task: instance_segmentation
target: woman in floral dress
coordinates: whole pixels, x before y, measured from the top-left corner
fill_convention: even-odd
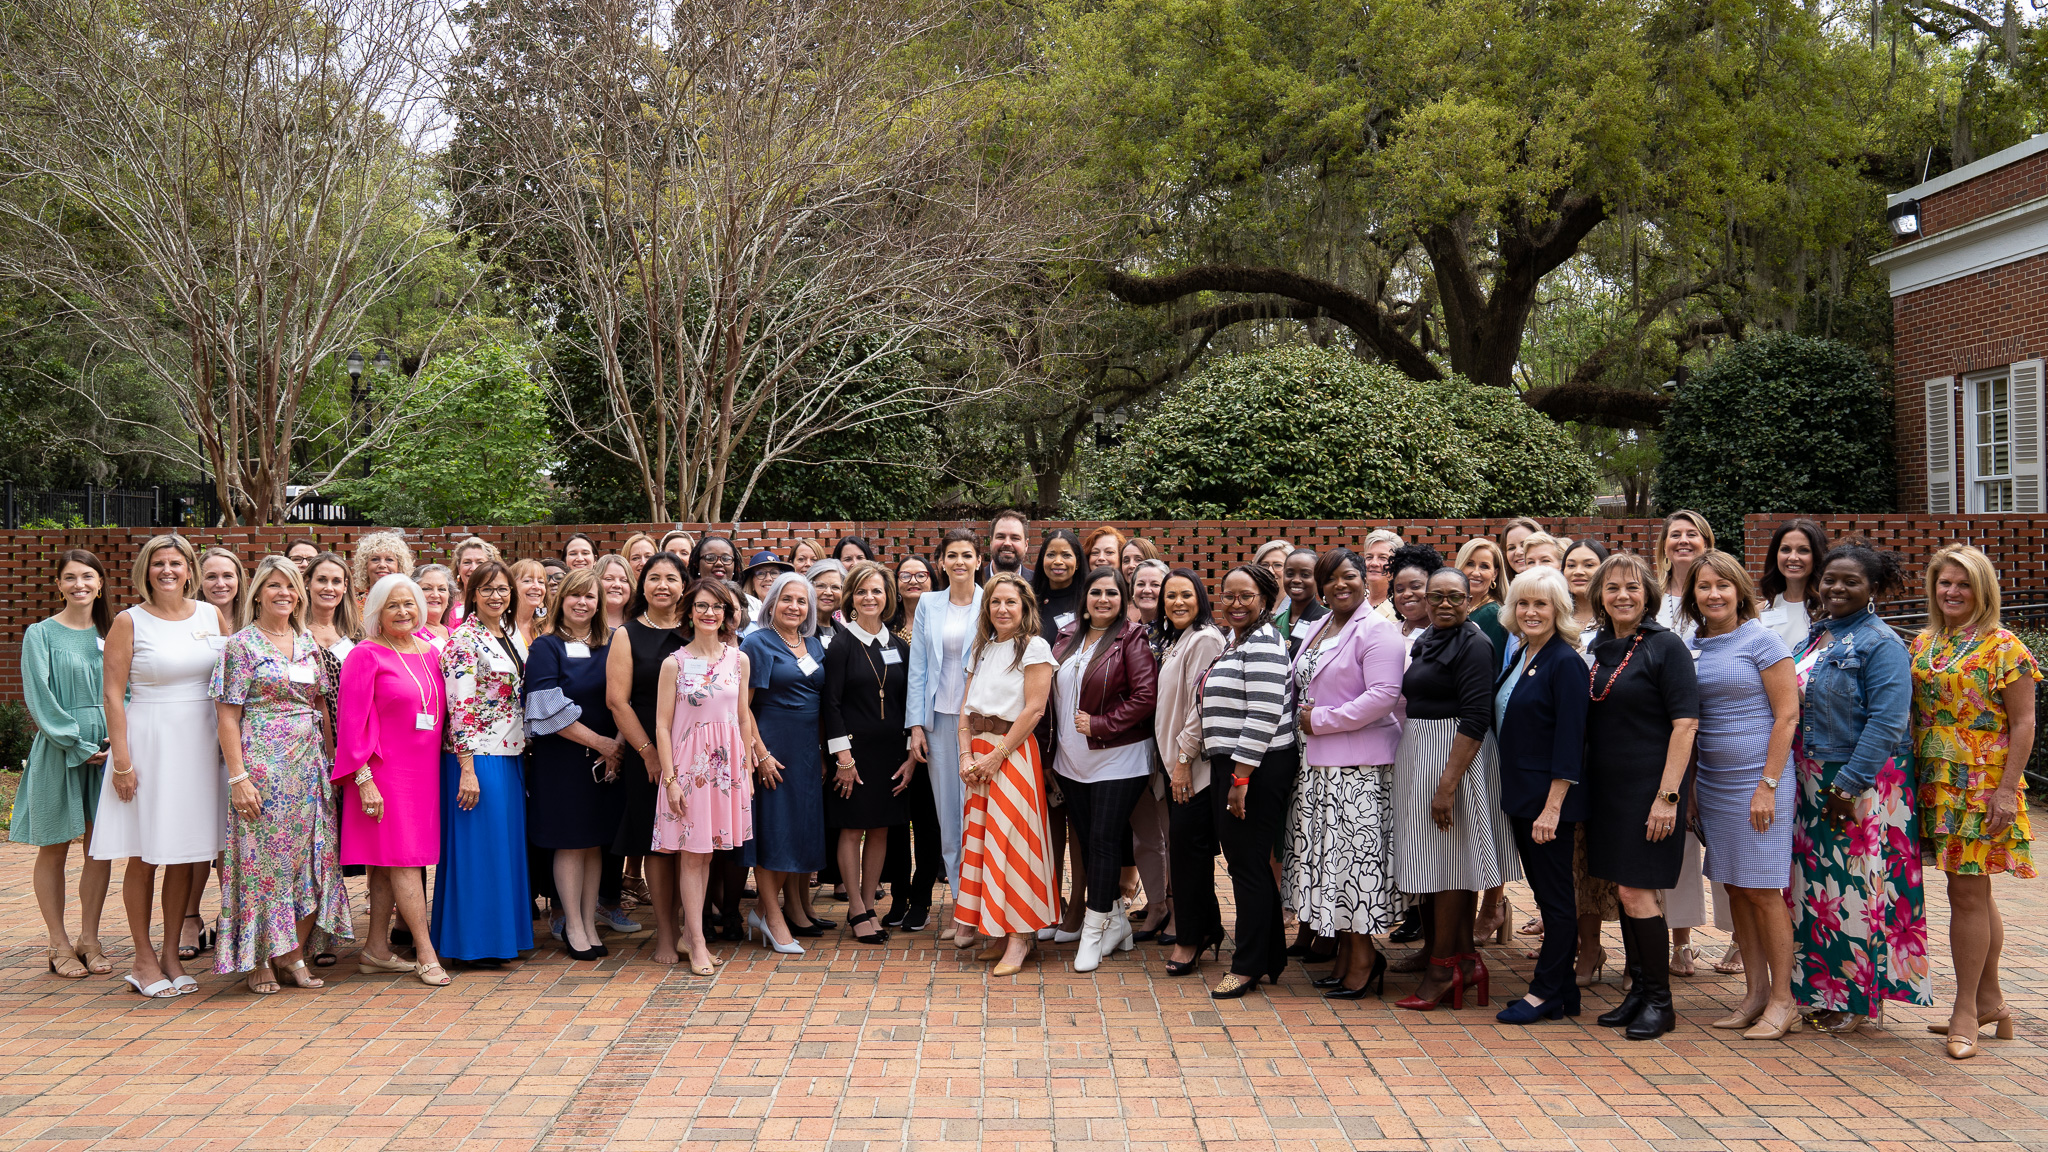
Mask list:
[[[1926,570],[1929,624],[1912,642],[1913,732],[1920,778],[1920,833],[1934,865],[1947,874],[1951,950],[1958,990],[1948,1023],[1929,1024],[1930,1031],[1948,1036],[1946,1054],[1958,1060],[1976,1055],[1979,1028],[1994,1023],[2001,1040],[2014,1036],[1997,973],[2005,927],[1993,897],[1992,875],[2034,878],[2023,770],[2036,730],[2035,683],[2043,677],[2026,645],[2000,625],[2000,595],[1996,570],[1981,551],[1967,545],[1938,550]]]
[[[1911,698],[1910,657],[1904,644],[1871,608],[1874,597],[1901,587],[1897,557],[1859,542],[1831,549],[1821,567],[1822,618],[1816,620],[1796,661],[1804,708],[1794,757],[1799,783],[1790,888],[1796,958],[1791,989],[1819,1029],[1851,1033],[1868,1018],[1881,1017],[1883,1000],[1932,1004],[1926,921],[1914,803],[1912,746],[1908,738]]]
[[[505,564],[488,560],[474,569],[465,587],[465,618],[452,634],[441,655],[448,714],[442,759],[441,854],[436,874],[431,923],[432,943],[437,954],[491,969],[533,947],[525,815],[523,678],[527,651],[513,617],[513,580]]]
[[[266,996],[280,990],[274,969],[283,965],[297,988],[322,988],[303,957],[302,947],[315,925],[333,938],[352,938],[352,916],[336,856],[336,821],[329,781],[331,758],[322,701],[334,688],[322,672],[320,649],[304,627],[306,596],[296,565],[280,555],[259,563],[241,611],[252,623],[229,638],[211,679],[221,747],[230,785],[230,817],[220,861],[221,914],[217,923],[216,972],[246,972],[249,990]]]
[[[659,678],[655,742],[660,761],[661,788],[656,805],[652,851],[679,854],[679,880],[685,928],[677,950],[688,954],[694,974],[710,975],[717,961],[710,953],[702,925],[712,852],[739,848],[752,838],[752,780],[748,750],[759,741],[750,704],[749,659],[734,642],[740,621],[737,605],[711,579],[694,581],[684,596],[693,639],[662,662]]]

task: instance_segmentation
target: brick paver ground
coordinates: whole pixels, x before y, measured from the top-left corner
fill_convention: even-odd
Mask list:
[[[0,926],[10,943],[0,975],[0,1150],[96,1148],[147,1150],[614,1149],[972,1150],[976,1152],[1392,1149],[1921,1150],[1933,1146],[2048,1149],[2043,987],[2048,884],[2000,883],[2008,925],[2005,977],[2021,1035],[1956,1065],[1920,1026],[1944,1010],[1900,1008],[1886,1028],[1845,1039],[1805,1032],[1784,1043],[1748,1042],[1700,1027],[1736,998],[1741,978],[1703,974],[1678,984],[1684,1027],[1660,1043],[1630,1043],[1591,1022],[1620,992],[1611,982],[1591,990],[1584,1018],[1515,1030],[1495,1024],[1492,1009],[1407,1013],[1379,1001],[1324,1002],[1293,967],[1279,986],[1231,1003],[1210,1000],[1202,978],[1167,979],[1151,946],[1075,975],[1063,946],[1015,979],[999,980],[925,931],[873,948],[825,938],[804,957],[779,958],[753,945],[721,945],[731,960],[711,979],[649,964],[644,933],[600,963],[574,963],[552,946],[501,972],[457,971],[453,985],[433,991],[405,977],[357,973],[346,953],[327,990],[254,997],[233,978],[202,973],[200,994],[145,1003],[109,977],[66,982],[46,972],[30,884],[31,848],[0,844]],[[1491,949],[1496,1006],[1526,986],[1521,942]],[[1939,880],[1928,893],[1936,930],[1937,996],[1949,994]],[[118,967],[126,964],[116,880],[104,939]],[[1388,1001],[1407,993],[1415,978],[1392,978]]]

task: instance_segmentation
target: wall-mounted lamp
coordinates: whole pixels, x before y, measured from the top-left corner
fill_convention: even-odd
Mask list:
[[[1890,226],[1895,235],[1903,238],[1918,234],[1921,228],[1920,205],[1917,199],[1908,199],[1890,207],[1887,212],[1887,218]]]

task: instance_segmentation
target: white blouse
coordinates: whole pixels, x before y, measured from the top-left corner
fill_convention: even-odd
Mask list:
[[[1760,615],[1761,622],[1781,637],[1790,651],[1798,653],[1804,645],[1810,630],[1811,618],[1809,610],[1804,600],[1791,601],[1781,594],[1773,599]]]
[[[989,643],[977,665],[971,648],[966,654],[965,662],[971,675],[962,711],[1013,721],[1022,713],[1025,702],[1025,669],[1033,665],[1056,663],[1051,648],[1043,637],[1032,635],[1020,661],[1014,660],[1016,640]]]

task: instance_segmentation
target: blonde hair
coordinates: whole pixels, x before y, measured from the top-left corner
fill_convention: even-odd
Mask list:
[[[153,592],[148,579],[149,567],[156,552],[169,548],[176,550],[185,560],[187,573],[181,592],[181,599],[192,599],[199,580],[199,560],[191,544],[179,534],[173,533],[152,537],[142,546],[132,567],[131,578],[134,591],[147,603],[154,603]]]
[[[847,620],[852,620],[856,617],[852,609],[853,594],[861,582],[873,575],[879,575],[882,579],[885,602],[879,619],[885,629],[888,622],[895,616],[897,608],[897,593],[895,576],[886,567],[877,561],[864,560],[855,564],[846,576],[842,592],[841,611]]]
[[[571,571],[553,593],[539,633],[555,635],[567,640],[575,639],[567,630],[571,623],[565,616],[564,605],[571,594],[586,593],[596,595],[598,602],[595,610],[584,626],[585,634],[580,638],[593,648],[601,645],[599,639],[605,624],[605,612],[598,565],[593,565]]]
[[[1276,549],[1282,549],[1290,553],[1294,550],[1294,545],[1288,540],[1276,538],[1269,540],[1257,548],[1254,552],[1251,560],[1252,564],[1262,564],[1267,554]]]
[[[389,531],[381,531],[365,535],[356,542],[351,559],[353,588],[367,592],[368,583],[368,560],[372,555],[392,553],[398,557],[397,572],[409,574],[416,564],[411,550],[400,533]]]
[[[1688,573],[1681,603],[1683,614],[1697,625],[1704,627],[1705,621],[1697,602],[1695,591],[1700,573],[1704,570],[1711,571],[1736,586],[1738,591],[1737,624],[1758,617],[1757,597],[1754,583],[1740,561],[1728,553],[1711,549],[1694,562]]]
[[[793,567],[798,561],[797,551],[808,547],[813,553],[812,561],[802,570],[802,574],[808,575],[809,567],[832,558],[831,545],[809,537],[799,537],[792,541],[789,554],[789,562]]]
[[[1936,551],[1928,563],[1925,574],[1928,620],[1922,634],[1931,639],[1949,633],[1936,598],[1936,585],[1942,569],[1951,566],[1961,568],[1969,579],[1974,610],[1964,629],[1982,634],[2001,627],[2001,597],[1997,569],[1979,548],[1965,544],[1952,544]]]
[[[1558,638],[1575,648],[1579,642],[1580,629],[1574,614],[1574,600],[1569,585],[1560,571],[1544,566],[1532,566],[1515,577],[1509,589],[1507,602],[1508,610],[1502,614],[1502,626],[1508,634],[1525,639],[1513,607],[1521,599],[1543,599],[1553,608],[1553,629]]]
[[[1475,537],[1467,540],[1458,550],[1451,566],[1463,573],[1466,564],[1480,552],[1490,552],[1494,571],[1485,596],[1496,605],[1505,603],[1506,588],[1512,577],[1504,549],[1491,537]]]
[[[272,573],[284,574],[295,595],[294,605],[289,615],[289,626],[295,634],[303,631],[308,604],[307,592],[296,563],[282,555],[269,555],[260,561],[239,597],[237,628],[245,628],[254,623],[258,617],[257,595]]]
[[[502,557],[497,547],[480,536],[473,535],[465,538],[456,545],[452,553],[458,565],[464,552],[474,549],[480,549],[484,552],[486,560],[502,562]]]
[[[1536,531],[1522,538],[1519,544],[1526,563],[1533,563],[1529,558],[1529,551],[1536,547],[1548,547],[1556,552],[1560,567],[1567,548],[1567,543],[1545,532]]]
[[[1716,550],[1715,537],[1711,526],[1703,515],[1694,511],[1680,509],[1666,517],[1653,545],[1652,564],[1660,582],[1668,587],[1671,578],[1670,561],[1665,548],[1671,527],[1678,521],[1683,520],[1693,525],[1702,536],[1705,550],[1709,552]]]
[[[542,579],[544,587],[538,607],[541,611],[538,615],[544,617],[550,612],[555,597],[553,591],[545,589],[546,566],[537,560],[527,558],[514,561],[507,566],[508,578],[512,592],[511,607],[508,611],[509,619],[518,620],[517,612],[520,599],[520,580],[527,575],[537,575]]]
[[[986,647],[995,641],[996,633],[988,611],[994,590],[1003,585],[1015,585],[1020,596],[1022,613],[1017,634],[1014,638],[1012,670],[1019,668],[1030,639],[1041,634],[1041,620],[1039,606],[1028,582],[1013,572],[998,572],[983,584],[981,607],[978,615],[973,653],[973,664],[978,670]]]

